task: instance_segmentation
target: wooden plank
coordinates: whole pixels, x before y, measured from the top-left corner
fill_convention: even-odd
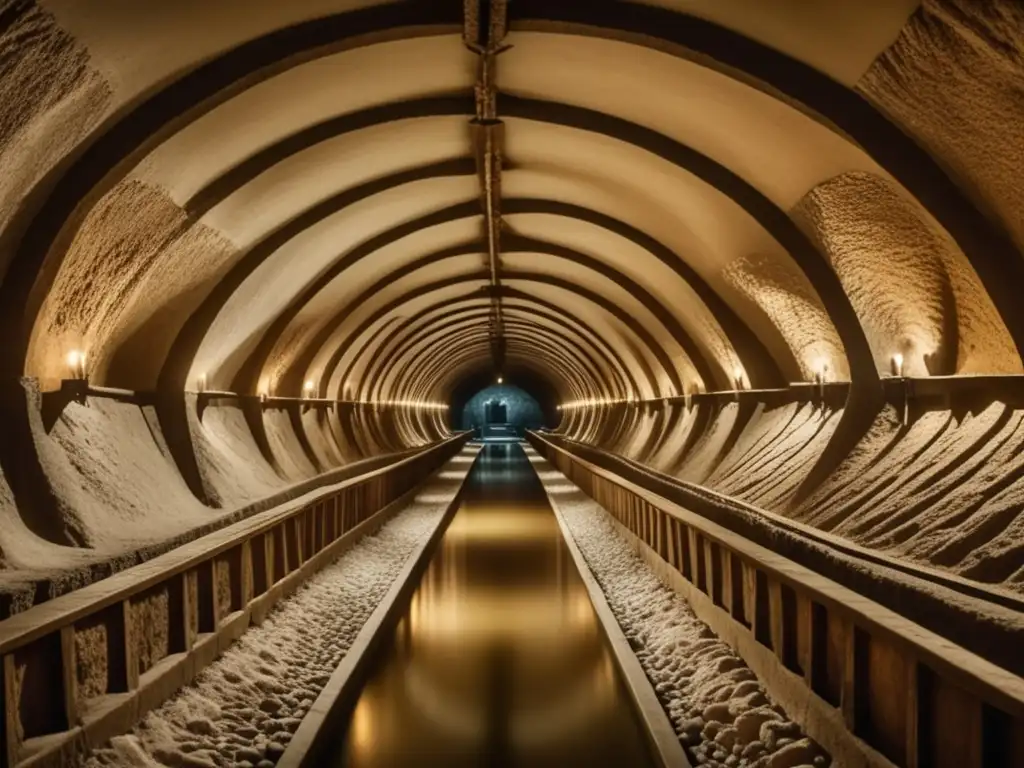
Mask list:
[[[63,704],[65,721],[68,729],[73,728],[78,725],[80,719],[78,710],[77,673],[77,663],[75,643],[75,628],[73,624],[60,629],[60,661],[62,672]]]
[[[982,768],[983,748],[982,705],[975,697],[940,677],[930,675],[928,710],[930,714],[926,731],[931,734],[929,746],[929,765],[939,768]]]
[[[677,531],[678,523],[670,516],[665,514],[664,518],[667,531],[666,535],[667,553],[667,561],[676,571],[680,569],[678,546]]]
[[[846,624],[844,638],[843,682],[841,708],[846,726],[853,734],[864,737],[867,729],[870,702],[868,685],[870,656],[869,651],[870,638],[854,624]]]
[[[698,529],[691,526],[687,528],[688,542],[688,548],[690,553],[691,573],[692,575],[691,580],[697,588],[702,591],[706,591],[706,574],[704,566],[703,549]]]
[[[872,637],[868,643],[867,685],[864,694],[867,700],[864,735],[868,742],[898,765],[906,765],[907,727],[907,694],[908,662],[913,666],[912,660],[906,658],[901,648],[894,647],[882,638]]]
[[[772,633],[773,629],[771,593],[769,576],[758,567],[753,567],[753,617],[751,630],[754,636],[761,644],[774,650],[774,646]]]
[[[734,599],[733,570],[732,565],[733,559],[729,551],[720,548],[719,553],[721,580],[721,593],[720,597],[721,607],[732,616],[734,609]]]
[[[784,627],[782,606],[781,585],[778,581],[769,581],[768,586],[770,625],[770,646],[778,659],[784,663],[785,649]]]
[[[238,605],[234,606],[235,610],[240,610],[252,600],[254,595],[254,584],[253,548],[251,540],[246,540],[240,546],[240,568],[239,577],[240,581]],[[262,546],[261,540],[257,545]]]
[[[3,655],[3,749],[0,753],[0,759],[3,763],[1,768],[12,768],[16,765],[21,743],[19,731],[19,705],[16,682],[16,674],[15,659],[13,654],[8,653]]]
[[[919,667],[914,659],[905,666],[905,679],[904,683],[905,699],[905,747],[904,751],[906,768],[921,768],[919,741],[920,735],[920,712],[918,671]]]

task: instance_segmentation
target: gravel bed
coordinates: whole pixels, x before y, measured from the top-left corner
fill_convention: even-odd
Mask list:
[[[685,599],[665,585],[619,534],[609,515],[533,450],[528,452],[554,507],[582,553],[659,698],[693,764],[701,766],[739,768],[822,768],[831,764],[830,756],[776,705],[772,703],[760,682],[739,656],[695,616]]]
[[[130,734],[116,738],[90,756],[87,767],[130,766],[137,768],[192,766],[198,767],[273,768],[298,726],[366,622],[413,553],[435,529],[462,480],[464,472],[447,472],[427,485],[413,503],[374,534],[366,537],[277,607],[261,626],[254,626],[198,677],[195,683],[146,716]]]

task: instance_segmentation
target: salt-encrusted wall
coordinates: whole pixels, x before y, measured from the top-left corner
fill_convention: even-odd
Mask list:
[[[924,0],[893,46],[878,58],[856,87],[939,160],[983,210],[1004,224],[1020,246],[1024,246],[1024,188],[1019,179],[1024,161],[1024,5],[1016,0]]]
[[[903,355],[905,375],[916,376],[987,373],[1022,373],[1020,360],[1010,336],[974,272],[952,239],[890,181],[864,173],[845,173],[813,188],[793,210],[794,217],[835,268],[865,329],[879,372],[889,373],[893,354]]]
[[[61,28],[52,15],[29,0],[0,0],[0,158],[0,232],[10,223],[16,211],[36,184],[59,163],[75,151],[78,144],[105,116],[110,106],[111,90],[104,78],[93,68],[88,51]],[[0,279],[8,266],[12,251],[10,243],[0,246]]]
[[[113,386],[142,390],[154,390],[161,365],[180,328],[210,288],[211,280],[221,275],[237,255],[234,246],[214,229],[193,221],[163,191],[129,178],[116,186],[91,210],[70,246],[37,323],[26,369],[48,386],[65,375],[64,362],[68,350],[88,349],[91,379]]]

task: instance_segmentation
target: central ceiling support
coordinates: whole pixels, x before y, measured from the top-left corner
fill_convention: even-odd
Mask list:
[[[464,0],[464,44],[479,57],[478,74],[475,89],[475,118],[471,121],[484,216],[484,238],[488,248],[489,290],[491,309],[489,320],[489,339],[496,373],[500,375],[504,366],[505,342],[501,292],[501,180],[504,139],[504,124],[498,116],[497,101],[496,68],[497,56],[509,47],[503,44],[508,32],[507,15],[507,0]]]

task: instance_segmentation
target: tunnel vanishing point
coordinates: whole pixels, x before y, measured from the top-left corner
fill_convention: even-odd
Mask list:
[[[506,747],[564,737],[581,701],[623,701],[655,765],[1024,767],[1024,8],[1018,0],[96,0],[0,0],[0,768],[59,765],[241,766],[349,764],[323,743],[334,722],[353,744],[376,742],[370,667],[415,641],[519,612],[523,625],[559,643],[593,630],[605,645],[586,657],[617,681],[585,696],[565,681],[547,719],[493,706],[487,733]],[[511,573],[579,574],[563,616],[506,586],[517,611],[432,601],[430,586],[480,578],[480,546]],[[512,639],[489,657],[490,686],[517,687]],[[275,678],[317,656],[325,667],[294,685],[306,693],[272,692]],[[437,673],[417,668],[395,678],[416,695],[438,694]],[[513,390],[546,427],[517,427],[500,392]],[[501,548],[539,537],[558,543],[520,561]],[[338,604],[296,635],[318,591]],[[546,518],[500,513],[500,505],[539,505]],[[418,699],[417,712],[473,712]],[[355,574],[368,581],[349,598],[340,585]],[[486,423],[463,424],[470,402]]]

